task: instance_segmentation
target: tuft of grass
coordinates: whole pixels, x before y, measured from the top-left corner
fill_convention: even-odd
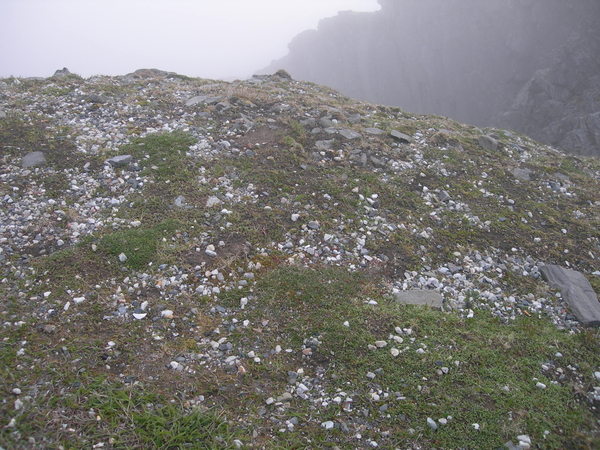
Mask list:
[[[168,219],[150,228],[136,228],[119,231],[102,236],[100,240],[101,248],[111,255],[118,257],[123,253],[127,258],[123,264],[132,269],[140,269],[145,267],[151,262],[155,260],[161,246],[161,241],[163,237],[171,237],[181,224],[174,220]]]

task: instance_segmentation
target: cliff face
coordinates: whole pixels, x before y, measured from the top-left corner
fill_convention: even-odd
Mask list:
[[[561,145],[565,150],[587,154],[600,154],[598,141],[582,131],[581,124],[590,121],[589,112],[599,112],[596,99],[589,102],[581,112],[573,113],[582,106],[568,100],[587,92],[587,97],[594,98],[594,82],[590,80],[600,58],[597,42],[592,36],[600,27],[600,5],[594,0],[502,0],[491,2],[460,0],[380,0],[381,11],[369,13],[346,12],[320,22],[318,29],[307,31],[297,36],[289,45],[289,54],[262,71],[272,73],[278,69],[285,69],[295,78],[329,85],[351,96],[373,102],[396,106],[412,112],[436,114],[481,126],[504,124],[528,133],[545,142]],[[557,99],[548,94],[549,98],[568,105],[568,122],[562,121],[558,133],[555,121],[564,114],[560,111],[550,116],[536,112],[547,101],[524,91],[545,68],[547,82],[568,93]],[[574,137],[566,137],[574,126],[579,130]],[[541,131],[551,127],[553,132]]]

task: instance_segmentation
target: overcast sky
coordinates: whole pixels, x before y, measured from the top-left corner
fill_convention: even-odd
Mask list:
[[[316,28],[320,18],[333,16],[342,10],[373,11],[380,9],[376,0],[0,0],[0,77],[15,76],[51,76],[56,69],[66,67],[72,72],[87,77],[98,74],[122,75],[140,68],[156,68],[191,76],[207,78],[246,78],[272,61],[287,54],[287,45],[295,35],[307,29]]]

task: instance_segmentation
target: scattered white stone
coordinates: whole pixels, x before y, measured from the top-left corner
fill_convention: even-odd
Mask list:
[[[427,423],[430,427],[434,431],[438,429],[438,425],[437,424],[432,418],[428,417],[427,419]]]
[[[85,297],[76,297],[74,298],[73,299],[73,300],[75,304],[79,304],[83,302],[84,300],[85,302]]]
[[[167,309],[162,311],[161,312],[160,314],[162,318],[163,317],[170,319],[173,318],[174,313],[172,312],[174,311],[170,310]]]
[[[544,384],[540,382],[537,382],[536,385],[536,387],[543,390],[544,388],[545,390],[547,386]]]
[[[381,341],[376,341],[375,344],[377,348],[382,348],[388,345],[386,341],[379,340]]]
[[[147,313],[133,313],[133,317],[138,320],[140,320],[144,319],[147,315]]]
[[[346,321],[342,324],[346,327],[349,327],[350,325],[348,321]]]
[[[14,407],[17,411],[23,408],[24,404],[20,399],[16,399],[14,403]]]
[[[473,426],[475,430],[479,430],[480,429],[480,425],[478,423],[475,423],[471,425]]]
[[[333,421],[326,421],[321,424],[323,428],[324,427],[327,430],[333,429],[335,425]]]
[[[123,253],[120,253],[118,257],[121,262],[125,262],[127,260],[127,256]]]
[[[399,354],[400,353],[398,349],[394,348],[392,348],[391,351],[391,355],[395,357],[397,357]]]

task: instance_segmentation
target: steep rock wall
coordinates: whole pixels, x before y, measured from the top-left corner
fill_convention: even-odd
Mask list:
[[[475,0],[379,0],[382,10],[370,13],[344,12],[320,22],[317,30],[310,30],[300,34],[289,45],[289,54],[260,72],[271,73],[284,68],[295,78],[326,84],[348,95],[373,102],[396,106],[412,112],[443,115],[480,126],[489,126],[502,123],[529,133],[547,125],[540,125],[541,116],[529,123],[529,114],[537,109],[537,102],[525,99],[524,88],[540,70],[557,68],[557,58],[565,58],[574,47],[564,48],[575,33],[600,28],[600,2],[593,0],[498,0],[486,2]],[[593,141],[589,136],[561,140],[561,146],[570,152],[587,153]],[[580,53],[600,59],[597,49],[589,47],[590,39],[575,41],[589,46]],[[550,134],[541,132],[537,138],[550,143]],[[592,145],[591,153],[600,154],[600,147]],[[568,134],[568,123],[563,123],[562,135]],[[574,75],[568,77],[569,82],[579,78],[576,69]],[[581,145],[572,144],[577,138]]]

